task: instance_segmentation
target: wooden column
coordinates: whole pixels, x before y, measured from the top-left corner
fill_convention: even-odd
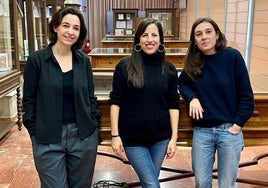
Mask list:
[[[9,1],[10,17],[10,27],[11,35],[12,55],[12,68],[15,69],[19,70],[20,69],[19,62],[19,57],[18,53],[19,49],[18,44],[18,30],[17,23],[18,13],[17,9],[16,0],[11,0]]]
[[[26,0],[26,11],[27,17],[26,15],[27,25],[27,31],[28,45],[29,55],[35,51],[35,41],[34,43],[35,39],[34,27],[33,14],[33,1],[31,0]]]
[[[47,44],[47,23],[48,25],[47,21],[46,8],[46,0],[38,0],[38,5],[40,9],[41,19],[41,36],[42,34],[41,39],[41,48],[44,48]]]

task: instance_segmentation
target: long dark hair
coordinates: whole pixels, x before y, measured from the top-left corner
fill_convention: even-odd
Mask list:
[[[56,28],[61,24],[63,17],[67,15],[68,14],[77,15],[80,21],[80,32],[78,40],[72,45],[72,49],[78,49],[82,48],[83,45],[86,38],[87,31],[84,20],[83,16],[80,11],[72,7],[63,7],[54,14],[53,15],[51,20],[48,25],[48,37],[52,44],[55,44],[57,41],[57,34],[54,30],[54,28]]]
[[[146,18],[141,21],[136,31],[134,38],[133,48],[131,56],[128,58],[127,71],[126,69],[127,75],[127,80],[133,87],[138,88],[142,88],[144,85],[144,74],[142,62],[141,52],[137,52],[135,49],[136,47],[134,46],[139,45],[140,41],[140,38],[144,33],[149,24],[154,24],[157,26],[160,38],[160,43],[163,49],[164,41],[163,28],[161,24],[158,20],[150,18]],[[165,59],[165,52],[164,50],[161,52],[156,52],[159,53],[159,59],[162,64],[164,63]]]
[[[206,18],[200,18],[196,20],[192,26],[191,30],[190,39],[190,43],[188,49],[186,58],[184,68],[185,71],[192,80],[196,80],[202,75],[201,68],[203,67],[204,63],[203,54],[198,48],[195,43],[195,28],[201,23],[206,22],[210,23],[213,27],[215,31],[219,36],[219,37],[215,45],[215,51],[219,51],[226,47],[227,43],[227,41],[224,34],[223,34],[218,26],[215,21],[210,18],[204,17]]]

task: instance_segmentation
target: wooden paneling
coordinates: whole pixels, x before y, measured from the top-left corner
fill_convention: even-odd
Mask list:
[[[95,48],[89,53],[89,57],[91,58],[92,67],[95,68],[114,68],[115,66],[122,58],[131,54],[131,49],[129,48]],[[174,64],[175,67],[180,69],[183,68],[184,64],[184,59],[186,55],[186,48],[166,48],[166,60]]]
[[[93,56],[91,57],[92,67],[95,68],[114,68],[119,61],[124,57],[126,56],[124,55],[120,56],[112,56],[108,57],[102,56]],[[166,60],[174,64],[176,68],[183,68],[184,64],[184,61],[185,55],[168,55],[167,57],[166,55]]]
[[[253,115],[245,125],[243,129],[244,136],[245,140],[245,145],[248,146],[267,145],[268,145],[268,140],[267,136],[268,134],[268,96],[263,94],[264,95],[260,95],[256,94],[255,97],[255,108],[254,113]]]
[[[183,40],[175,40],[169,39],[171,40],[166,39],[168,40],[165,40],[165,47],[168,48],[188,48],[189,44],[189,41]]]
[[[177,68],[182,69],[184,66],[185,55],[168,55],[170,56],[166,56],[166,60],[170,62]]]
[[[102,42],[102,47],[105,48],[132,48],[133,46],[133,42],[131,41],[123,41],[119,42],[113,41],[109,41],[111,42]]]
[[[91,57],[92,67],[95,68],[114,68],[119,61],[124,57],[126,56],[124,55],[120,55],[122,56],[112,56],[108,57],[104,56],[93,56]]]

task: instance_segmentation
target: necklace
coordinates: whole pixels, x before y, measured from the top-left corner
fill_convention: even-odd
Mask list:
[[[72,69],[72,53],[70,49],[69,52],[65,51],[68,53],[64,53],[60,52],[64,50],[61,50],[55,46],[53,46],[52,49],[54,55],[56,59],[62,70],[62,72],[67,72]]]

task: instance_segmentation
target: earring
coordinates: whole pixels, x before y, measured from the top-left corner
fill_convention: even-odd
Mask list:
[[[165,51],[165,46],[162,44],[160,44],[158,49],[156,50],[161,53]]]
[[[134,49],[134,51],[138,53],[139,52],[141,51],[141,47],[140,44],[135,44]]]

